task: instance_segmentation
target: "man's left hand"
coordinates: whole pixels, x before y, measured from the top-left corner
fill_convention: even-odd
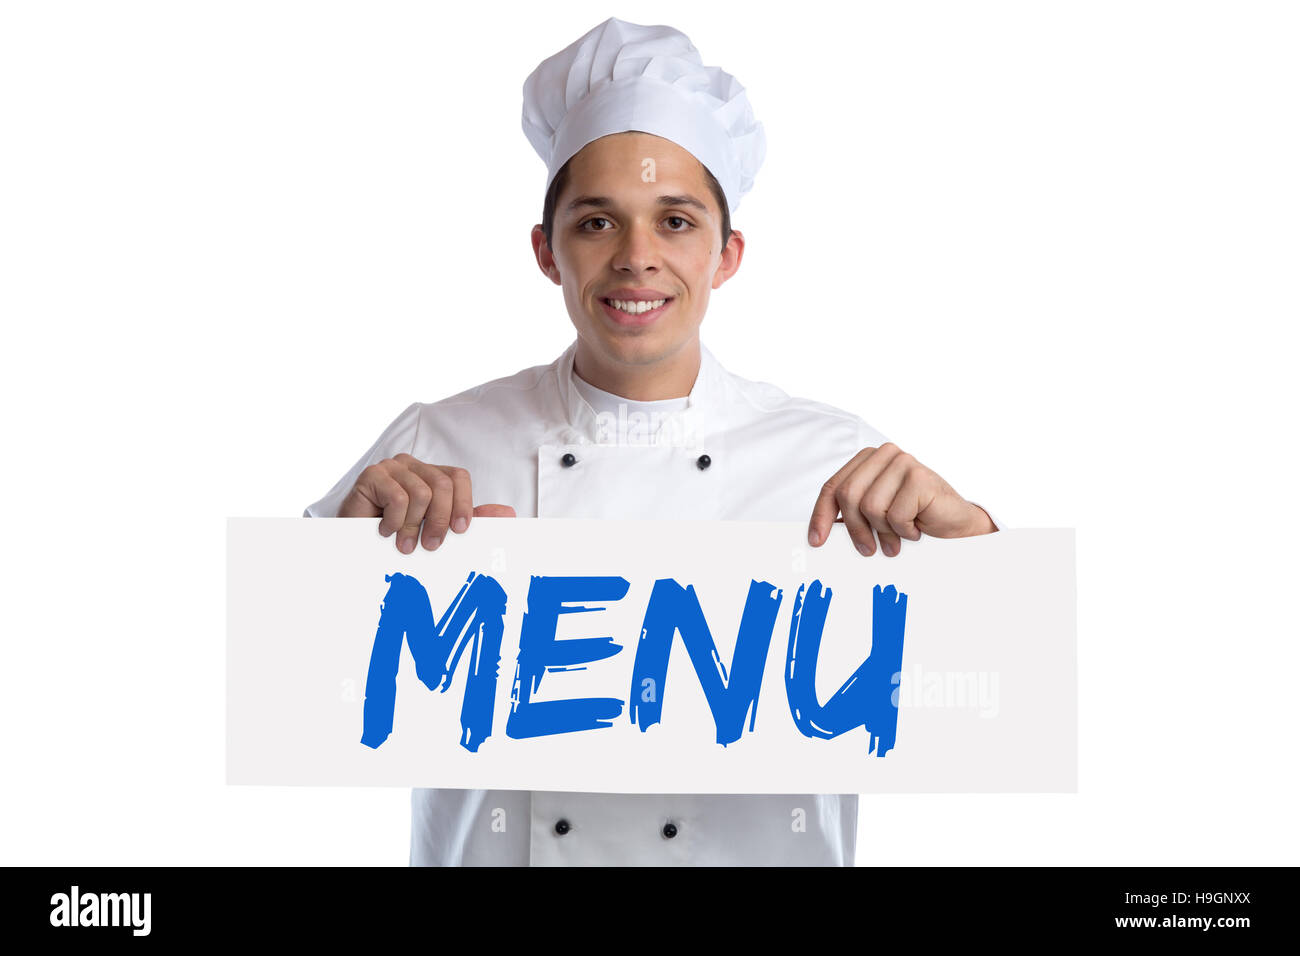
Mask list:
[[[890,557],[899,554],[902,539],[919,540],[922,534],[945,538],[973,536],[998,530],[984,509],[962,498],[943,478],[890,441],[877,448],[864,448],[823,485],[814,507],[809,529],[809,544],[817,548],[826,540],[839,512],[856,547],[863,555],[874,555],[877,534],[882,551]]]

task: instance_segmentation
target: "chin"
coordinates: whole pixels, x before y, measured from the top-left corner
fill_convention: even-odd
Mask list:
[[[606,339],[604,350],[610,360],[627,365],[648,365],[661,360],[672,353],[673,349],[666,347],[662,341],[652,340],[648,337],[641,337],[611,342]]]

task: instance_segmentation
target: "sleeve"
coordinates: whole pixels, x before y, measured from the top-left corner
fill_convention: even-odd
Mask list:
[[[858,418],[859,433],[856,451],[869,447],[876,448],[890,440],[885,435],[874,428],[864,420]]]
[[[372,446],[322,498],[306,507],[302,517],[337,517],[339,509],[362,471],[373,464],[401,453],[413,453],[420,420],[421,403],[416,402],[404,410],[383,432]]]
[[[877,447],[889,440],[882,434],[863,420],[859,419],[859,441],[858,448]],[[966,499],[986,512],[994,525],[995,531],[1002,530],[1006,527],[993,512],[983,505],[972,499]]]

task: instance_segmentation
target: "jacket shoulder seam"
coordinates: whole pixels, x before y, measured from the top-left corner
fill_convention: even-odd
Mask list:
[[[866,422],[861,417],[849,411],[813,399],[790,395],[771,383],[749,380],[732,375],[733,379],[738,386],[737,390],[748,405],[761,412],[768,413],[780,411],[787,408],[807,411],[833,418],[861,427]],[[760,390],[775,392],[766,401],[758,395],[751,393]]]
[[[552,370],[552,366],[538,366],[519,373],[477,385],[448,397],[431,402],[419,403],[423,409],[447,406],[456,406],[472,404],[481,400],[490,391],[496,389],[505,389],[521,392],[531,391],[541,386],[545,380],[547,372]],[[516,383],[516,379],[527,372],[536,371],[536,376],[530,383]]]

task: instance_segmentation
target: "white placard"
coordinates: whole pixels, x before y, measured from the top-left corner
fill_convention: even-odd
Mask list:
[[[440,550],[403,555],[377,532],[378,519],[230,518],[228,525],[228,784],[365,785],[651,793],[1072,792],[1078,789],[1074,534],[1072,529],[1009,530],[971,538],[904,541],[900,556],[861,556],[839,523],[821,549],[808,548],[803,522],[679,521],[475,518],[465,535],[449,534]]]

